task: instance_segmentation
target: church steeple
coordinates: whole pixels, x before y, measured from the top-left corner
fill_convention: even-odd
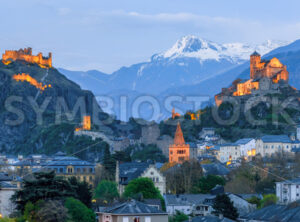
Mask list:
[[[185,144],[185,142],[181,128],[180,123],[178,120],[177,126],[176,133],[175,131],[174,144],[177,145],[181,145]]]

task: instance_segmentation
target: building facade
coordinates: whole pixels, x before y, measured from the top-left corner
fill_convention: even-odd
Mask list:
[[[169,146],[169,162],[172,163],[182,163],[190,160],[190,145],[185,143],[185,142],[182,131],[180,125],[180,124],[178,121],[176,132],[175,131],[174,143]]]
[[[262,157],[267,156],[271,156],[275,154],[276,153],[280,153],[285,152],[292,153],[292,147],[293,143],[287,135],[266,135],[256,140],[256,153],[261,155]]]
[[[57,176],[62,176],[67,178],[70,177],[75,177],[79,180],[81,181],[85,181],[91,185],[94,185],[95,173],[95,164],[87,161],[81,160],[75,157],[67,156],[57,156],[52,161],[42,165],[44,169],[51,171],[54,170]]]
[[[298,179],[282,181],[283,182],[276,182],[276,195],[280,204],[288,204],[298,200],[300,200],[300,180],[298,177]]]
[[[153,165],[147,163],[137,162],[129,162],[127,163],[117,164],[116,169],[116,182],[118,185],[118,189],[120,194],[124,193],[125,188],[129,183],[131,180],[142,177],[151,179],[153,182],[155,187],[159,190],[161,194],[165,194],[166,192],[166,179],[158,169]]]
[[[135,200],[131,200],[123,203],[118,203],[110,207],[108,207],[96,213],[98,216],[98,222],[168,222],[168,215],[167,213],[157,209],[156,207],[152,207],[144,203]]]

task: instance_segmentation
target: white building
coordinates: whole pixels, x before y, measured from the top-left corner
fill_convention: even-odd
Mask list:
[[[0,182],[1,189],[0,190],[0,213],[3,217],[7,217],[14,211],[15,207],[15,206],[11,201],[10,199],[12,196],[18,189],[16,185],[12,185],[11,183],[2,181],[3,182]]]
[[[240,152],[241,157],[245,157],[248,158],[250,156],[255,156],[256,152],[255,150],[256,144],[256,140],[252,138],[243,138],[238,140],[234,143],[238,146],[239,146]]]
[[[293,143],[287,135],[266,135],[256,140],[256,153],[261,155],[262,157],[266,156],[270,156],[278,152],[282,153],[283,152],[292,152],[292,145]]]
[[[130,162],[126,163],[123,163],[116,167],[116,182],[118,185],[118,189],[120,194],[124,193],[125,188],[131,180],[143,177],[148,178],[152,180],[155,186],[160,192],[161,194],[165,194],[166,192],[166,180],[165,178],[159,170],[154,166],[156,165],[149,165],[148,163],[136,162]]]
[[[212,206],[215,196],[216,195],[204,194],[180,194],[174,195],[168,194],[164,196],[166,206],[166,210],[169,215],[175,215],[177,210],[178,211],[183,213],[187,215],[192,214],[196,215],[197,216],[204,216],[211,215],[211,214],[213,210]]]
[[[300,178],[297,179],[289,180],[288,180],[280,182],[276,182],[276,195],[278,199],[278,202],[282,204],[288,204],[292,202],[296,201],[300,199]]]
[[[229,161],[234,161],[238,160],[241,156],[241,154],[239,146],[234,143],[228,143],[230,144],[226,144],[220,145],[220,162],[225,163]]]

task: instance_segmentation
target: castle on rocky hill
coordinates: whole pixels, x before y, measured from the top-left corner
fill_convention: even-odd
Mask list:
[[[221,105],[225,96],[245,96],[253,94],[257,94],[274,93],[278,92],[279,86],[280,85],[288,84],[289,74],[285,65],[284,65],[275,57],[270,60],[262,60],[260,54],[255,51],[250,57],[250,79],[244,80],[238,79],[234,81],[230,87],[226,88],[222,88],[222,92],[216,95],[215,96],[215,101],[217,106]]]
[[[34,63],[39,65],[40,67],[45,68],[51,68],[52,66],[52,53],[49,53],[48,57],[44,57],[41,52],[36,55],[32,55],[32,48],[29,47],[27,48],[16,50],[6,50],[4,54],[2,54],[2,61],[4,64],[8,64],[12,61],[21,60],[21,61],[25,61],[29,63]]]

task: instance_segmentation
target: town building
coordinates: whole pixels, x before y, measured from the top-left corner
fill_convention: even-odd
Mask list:
[[[247,159],[252,157],[256,155],[256,148],[255,150],[256,144],[256,140],[252,138],[243,138],[238,140],[234,143],[239,147],[240,151],[241,158],[242,157],[243,157]]]
[[[209,216],[213,215],[213,210],[214,212],[213,206],[216,195],[214,194],[178,194],[176,195],[168,194],[164,196],[167,211],[169,215],[174,215],[178,211],[183,213],[187,215],[191,214],[197,216]],[[249,202],[238,195],[229,193],[226,193],[230,199],[233,203],[234,207],[236,207],[238,211],[239,215],[245,215],[252,212],[256,209],[256,205]]]
[[[51,171],[55,171],[56,175],[66,177],[66,178],[74,176],[75,177],[79,180],[84,181],[92,185],[94,185],[95,173],[95,164],[87,161],[81,160],[79,158],[71,156],[59,155],[61,156],[56,156],[52,161],[41,165],[45,170]]]
[[[135,200],[131,200],[126,202],[114,204],[113,206],[105,208],[96,213],[98,216],[98,222],[168,222],[168,215],[167,213],[157,209],[156,207],[152,207],[144,203]]]
[[[292,151],[292,144],[293,144],[289,137],[286,135],[265,135],[260,138],[256,140],[256,153],[261,155],[262,157],[269,156],[270,156],[276,153],[288,152],[291,153]]]
[[[180,124],[178,121],[176,132],[175,131],[174,143],[169,146],[169,162],[172,163],[182,163],[190,160],[190,145],[185,143],[185,142],[182,131],[180,125]]]
[[[205,194],[179,194],[175,195],[171,194],[164,195],[164,197],[166,206],[166,210],[169,215],[175,215],[177,210],[178,211],[187,215],[192,214],[198,216],[204,216],[211,215],[213,210],[212,206],[214,201],[215,195]]]
[[[234,143],[229,143],[221,145],[220,146],[220,162],[230,164],[234,161],[238,161],[236,160],[240,159],[241,155],[240,149],[238,145]]]
[[[278,182],[276,182],[276,195],[278,199],[278,203],[283,204],[288,204],[295,201],[300,200],[300,178],[296,178],[298,179],[289,180]]]
[[[117,164],[116,169],[116,182],[118,185],[118,189],[120,194],[124,193],[125,188],[131,180],[143,177],[148,178],[152,180],[155,186],[160,192],[162,194],[166,193],[166,180],[165,178],[156,166],[148,163],[140,162],[129,162],[127,163]]]
[[[11,198],[14,193],[19,189],[19,186],[15,183],[14,182],[13,177],[9,176],[5,173],[0,173],[0,215],[2,215],[4,217],[8,217],[15,209],[15,205],[12,203]]]

